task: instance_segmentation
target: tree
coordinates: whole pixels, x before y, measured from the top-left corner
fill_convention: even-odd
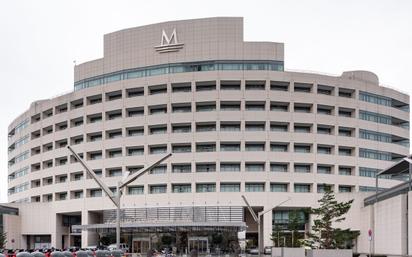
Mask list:
[[[291,239],[290,246],[293,247],[300,247],[301,245],[300,239],[302,239],[302,233],[299,232],[299,230],[305,222],[305,218],[303,216],[302,218],[303,211],[294,210],[289,213],[289,218],[288,229],[291,233]]]
[[[303,244],[312,248],[327,249],[348,248],[347,242],[350,242],[358,236],[359,232],[351,231],[348,229],[344,230],[332,227],[332,225],[341,222],[345,220],[345,216],[351,207],[353,200],[345,202],[338,202],[335,198],[335,196],[331,190],[327,190],[319,201],[320,207],[311,209],[310,214],[316,215],[317,219],[314,220],[314,224],[312,227],[312,232],[307,233],[308,239],[303,240]]]
[[[0,234],[0,248],[3,249],[4,249],[7,242],[7,233],[5,232],[1,233]]]

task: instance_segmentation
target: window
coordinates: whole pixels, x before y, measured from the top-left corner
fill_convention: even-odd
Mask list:
[[[151,135],[164,134],[168,133],[167,132],[167,125],[158,125],[154,126],[149,126],[149,130]]]
[[[56,106],[55,109],[55,113],[57,114],[67,112],[68,108],[67,109],[67,104],[61,104],[63,105]]]
[[[263,163],[246,163],[245,166],[245,170],[248,172],[264,172],[265,170],[265,164]]]
[[[107,177],[121,177],[122,175],[122,169],[120,168],[117,168],[113,169],[108,169],[107,172]]]
[[[320,105],[318,103],[317,108],[317,112],[318,114],[329,115],[333,115],[334,106]]]
[[[325,145],[318,145],[317,148],[317,153],[320,154],[328,154],[328,155],[332,154],[332,150],[334,147],[335,146]]]
[[[180,103],[178,104],[172,104],[172,112],[175,113],[187,113],[192,111],[191,103]]]
[[[196,152],[215,152],[216,150],[216,144],[214,143],[197,143],[196,146]]]
[[[126,94],[128,98],[142,96],[144,95],[144,88],[142,87],[138,88],[132,88],[126,89]]]
[[[220,172],[240,172],[240,163],[220,163]]]
[[[97,160],[102,159],[102,153],[101,151],[97,151],[95,152],[90,152],[88,153],[89,159],[90,160]]]
[[[149,111],[150,115],[160,114],[164,114],[167,113],[167,106],[165,105],[159,105],[157,106],[149,106]]]
[[[122,149],[111,149],[107,150],[107,157],[110,158],[114,158],[121,157],[122,155]]]
[[[236,131],[240,131],[240,123],[230,122],[221,122],[220,127],[220,131],[227,131],[231,132]]]
[[[47,110],[42,113],[43,119],[45,119],[52,116],[53,114],[53,109],[49,109]]]
[[[281,81],[271,81],[270,84],[270,89],[274,91],[288,91],[289,89],[289,82]]]
[[[338,93],[339,97],[352,98],[355,92],[355,90],[354,89],[340,88],[339,89]]]
[[[369,177],[374,178],[376,177],[376,173],[377,174],[381,171],[380,169],[372,168],[363,167],[359,167],[359,176],[365,177]]]
[[[197,163],[196,166],[196,172],[216,172],[216,164],[212,163]]]
[[[299,153],[310,153],[311,151],[311,145],[307,144],[294,144],[294,152]]]
[[[271,183],[270,186],[270,191],[273,192],[287,192],[288,190],[288,184],[284,183]]]
[[[196,111],[199,112],[204,112],[215,111],[216,109],[216,103],[214,102],[206,102],[202,103],[197,103],[196,106]]]
[[[122,130],[109,130],[111,131],[107,131],[106,134],[106,138],[109,139],[121,138],[122,136]]]
[[[122,98],[122,91],[120,90],[116,91],[106,93],[106,101],[112,101],[117,100]]]
[[[102,195],[102,190],[100,189],[90,189],[90,197],[101,197]]]
[[[317,165],[317,173],[320,174],[332,174],[332,166],[328,165]]]
[[[216,131],[216,124],[214,123],[197,123],[196,126],[196,132],[209,132]]]
[[[220,84],[220,89],[223,90],[240,90],[241,88],[241,82],[239,81],[221,81]]]
[[[73,194],[73,198],[75,199],[79,199],[83,198],[83,191],[74,191]]]
[[[245,191],[248,192],[264,192],[265,190],[265,184],[263,183],[245,183]]]
[[[215,183],[199,183],[201,184],[196,184],[196,192],[200,193],[209,192],[214,192],[216,191],[216,187]]]
[[[363,120],[370,121],[377,123],[388,124],[392,124],[392,119],[390,116],[372,112],[367,111],[359,110],[359,118]]]
[[[116,110],[114,111],[106,112],[106,119],[109,120],[113,120],[122,118],[122,110]]]
[[[127,117],[134,117],[143,116],[144,114],[144,107],[136,107],[134,108],[128,108],[126,109],[127,115]]]
[[[97,104],[102,102],[102,95],[100,94],[96,95],[90,96],[87,97],[87,101],[88,105],[90,105]]]
[[[353,174],[353,171],[352,173],[353,168],[352,167],[340,166],[339,167],[339,175],[342,175],[349,176]]]
[[[299,173],[311,173],[311,165],[309,164],[294,164],[294,172]]]
[[[305,83],[301,83],[295,82],[294,85],[294,92],[298,92],[309,93],[313,90],[312,89],[313,84]]]
[[[265,81],[246,81],[245,84],[245,90],[265,90]]]
[[[127,190],[128,190],[128,194],[131,195],[139,195],[144,194],[144,186],[129,186]]]
[[[160,165],[162,166],[153,167],[155,168],[151,169],[149,173],[152,174],[165,174],[167,172],[167,168],[166,165]]]
[[[175,133],[190,133],[191,131],[191,124],[172,124],[172,132]]]
[[[167,92],[167,85],[165,84],[163,85],[149,86],[148,89],[149,89],[149,93],[150,95],[161,94],[166,94]]]
[[[320,134],[330,135],[332,134],[333,126],[323,125],[317,125],[317,133]]]
[[[265,102],[246,102],[245,106],[245,110],[248,111],[264,111],[265,109]]]
[[[339,150],[338,148],[339,155],[346,156],[352,156],[353,148],[347,147],[339,147]]]
[[[167,146],[165,145],[157,145],[155,146],[149,146],[149,150],[150,154],[157,154],[166,153],[167,151]]]
[[[352,192],[352,186],[349,186],[339,185],[339,192],[342,193],[348,193]]]
[[[97,114],[89,115],[87,117],[88,122],[91,123],[96,123],[102,121],[102,114],[100,113]]]
[[[364,148],[360,148],[359,151],[359,157],[373,159],[380,160],[391,161],[393,160],[392,155],[392,153],[383,151],[368,149]]]
[[[150,184],[149,189],[150,194],[157,194],[166,193],[167,189],[167,185],[151,185]]]
[[[72,119],[71,122],[71,127],[78,127],[82,125],[83,125],[84,121],[83,123],[83,117],[78,117],[80,118]]]
[[[172,173],[189,173],[193,172],[191,170],[191,165],[190,163],[188,164],[172,164]]]
[[[196,91],[209,91],[216,90],[216,82],[214,81],[205,81],[203,82],[196,82]]]
[[[294,132],[299,133],[311,133],[311,129],[312,125],[310,124],[295,124],[294,127]]]
[[[288,130],[289,124],[287,123],[277,123],[271,122],[270,126],[270,130],[274,132],[287,132]]]
[[[83,107],[83,99],[77,99],[79,100],[75,100],[71,102],[71,109],[74,110],[72,109],[77,109]]]
[[[241,107],[241,103],[239,102],[234,101],[232,102],[221,102],[220,105],[220,110],[223,111],[240,111]]]
[[[171,84],[172,90],[173,93],[184,92],[191,92],[192,88],[191,90],[191,83],[189,82],[185,82],[187,83],[173,83]]]
[[[311,192],[311,185],[309,184],[294,184],[294,192],[299,193],[307,193]]]
[[[220,192],[240,192],[240,183],[221,183],[220,186]]]
[[[172,152],[175,153],[190,153],[191,151],[191,145],[189,144],[175,144],[177,145],[172,145]]]
[[[191,184],[173,184],[172,187],[172,192],[175,193],[190,193],[191,191]]]
[[[355,110],[354,109],[346,108],[339,107],[338,115],[342,117],[354,117]]]
[[[144,153],[144,147],[142,146],[140,147],[126,147],[127,156],[134,156],[143,155]]]
[[[317,93],[320,94],[329,95],[333,95],[333,90],[334,88],[330,86],[324,85],[322,85],[318,84],[317,89]]]
[[[339,127],[338,131],[339,135],[339,136],[343,136],[352,137],[354,134],[355,129],[353,128],[343,127]]]
[[[279,142],[271,142],[270,146],[270,150],[273,152],[288,152],[288,149],[289,143]]]
[[[273,172],[288,172],[288,164],[286,163],[271,163],[270,166],[270,171]]]
[[[289,110],[289,103],[285,102],[271,102],[270,109],[271,111],[275,111],[286,112]]]
[[[130,128],[126,128],[126,133],[128,137],[139,136],[145,135],[144,134],[144,128],[142,127],[132,127]]]
[[[253,122],[246,122],[245,127],[245,131],[265,131],[265,123],[263,122],[257,122],[259,123]]]
[[[220,151],[240,151],[240,141],[239,143],[237,142],[221,142],[220,145]]]
[[[245,143],[245,151],[265,151],[265,143]]]
[[[303,113],[311,113],[312,111],[312,104],[295,103],[294,106],[294,112]]]
[[[332,187],[333,189],[333,186],[332,185],[324,184],[318,184],[317,187],[317,192],[320,193],[324,193],[328,191],[333,191]]]

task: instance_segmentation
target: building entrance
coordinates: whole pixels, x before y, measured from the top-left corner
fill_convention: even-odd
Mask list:
[[[147,254],[147,253],[150,248],[150,240],[148,239],[133,239],[132,248],[132,252],[135,253],[143,254]]]
[[[188,244],[189,252],[193,250],[191,249],[196,249],[199,254],[204,254],[208,253],[209,249],[209,246],[208,237],[189,237],[188,240]]]

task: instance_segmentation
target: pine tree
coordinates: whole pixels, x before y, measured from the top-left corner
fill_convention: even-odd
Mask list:
[[[353,200],[345,202],[340,202],[336,201],[335,196],[332,191],[326,191],[323,196],[319,201],[320,207],[311,209],[310,214],[316,215],[317,219],[314,220],[314,224],[312,227],[312,232],[307,234],[308,238],[303,240],[303,244],[312,248],[327,249],[347,248],[347,242],[350,242],[358,236],[359,232],[350,231],[349,229],[344,230],[332,227],[332,225],[341,222],[345,220],[344,214],[345,216],[351,207]]]
[[[1,233],[0,234],[0,247],[2,250],[5,246],[7,242],[7,233],[5,232]]]

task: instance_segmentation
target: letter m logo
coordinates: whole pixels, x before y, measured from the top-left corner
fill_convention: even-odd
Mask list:
[[[162,30],[162,34],[161,41],[160,45],[154,47],[157,52],[161,53],[174,52],[178,51],[183,48],[184,43],[178,43],[176,28],[174,28],[170,37],[167,35],[164,29]]]

